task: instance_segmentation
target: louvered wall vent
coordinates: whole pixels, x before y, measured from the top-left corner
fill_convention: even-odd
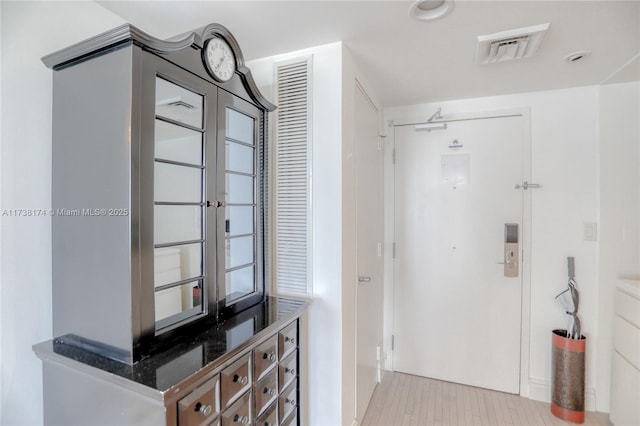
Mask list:
[[[276,98],[278,107],[275,118],[275,147],[276,151],[275,166],[275,224],[274,228],[276,289],[278,294],[296,296],[311,296],[311,194],[310,168],[311,164],[311,56],[274,64]]]
[[[534,26],[505,31],[487,35],[477,36],[476,62],[480,64],[484,64],[507,61],[529,57],[535,53],[539,46],[550,24],[548,23]]]

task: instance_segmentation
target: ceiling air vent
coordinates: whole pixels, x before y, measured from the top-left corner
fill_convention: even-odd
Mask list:
[[[548,23],[534,26],[505,31],[487,35],[477,36],[476,62],[480,64],[484,64],[507,61],[529,57],[533,55],[539,46],[550,24]]]
[[[157,106],[180,107],[185,108],[189,110],[195,109],[196,107],[184,100],[179,96],[171,98],[165,99],[161,99],[156,102]]]

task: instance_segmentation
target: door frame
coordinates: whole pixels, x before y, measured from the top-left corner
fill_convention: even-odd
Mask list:
[[[384,214],[385,246],[392,249],[385,251],[384,294],[384,318],[389,318],[383,328],[388,332],[384,334],[385,369],[393,370],[393,337],[394,329],[395,255],[392,250],[395,245],[395,165],[393,161],[395,149],[395,126],[418,124],[426,123],[428,115],[405,117],[386,121],[389,128],[384,163],[385,210]],[[522,223],[521,269],[522,273],[520,355],[520,395],[527,398],[530,393],[530,374],[531,294],[531,241],[532,197],[531,189],[523,192]],[[531,119],[530,107],[515,107],[488,111],[460,112],[445,113],[443,119],[437,122],[462,121],[520,116],[522,121],[522,161],[523,181],[532,182]],[[433,104],[434,111],[438,105]]]

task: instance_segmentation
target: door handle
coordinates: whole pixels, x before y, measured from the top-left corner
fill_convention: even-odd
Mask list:
[[[516,189],[520,189],[527,190],[530,188],[540,188],[540,186],[539,184],[529,183],[526,181],[524,181],[523,185],[516,184],[514,187]]]
[[[371,282],[371,277],[367,276],[358,276],[358,283],[367,283]]]

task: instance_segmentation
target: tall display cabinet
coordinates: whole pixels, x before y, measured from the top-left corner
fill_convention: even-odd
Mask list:
[[[100,408],[105,423],[140,424],[138,409],[150,397],[160,403],[146,409],[152,424],[226,424],[225,409],[242,404],[232,423],[252,424],[273,402],[273,418],[264,424],[285,424],[298,408],[298,319],[306,303],[269,297],[266,273],[267,113],[276,108],[258,92],[235,38],[224,26],[215,23],[168,41],[155,38],[128,24],[42,58],[53,71],[53,171],[52,180],[53,340],[33,347],[45,363],[45,422],[103,423],[86,408],[69,412],[62,407],[78,406],[77,401],[56,395],[56,388],[73,386],[86,407],[102,407],[98,401],[88,401],[82,388],[106,397],[120,388],[146,398],[123,398],[138,404],[117,406],[108,415]],[[257,382],[263,371],[272,371],[268,387]],[[258,352],[271,362],[259,372]],[[258,397],[265,388],[276,402]],[[86,384],[87,374],[95,379]],[[229,373],[233,380],[225,385]]]

